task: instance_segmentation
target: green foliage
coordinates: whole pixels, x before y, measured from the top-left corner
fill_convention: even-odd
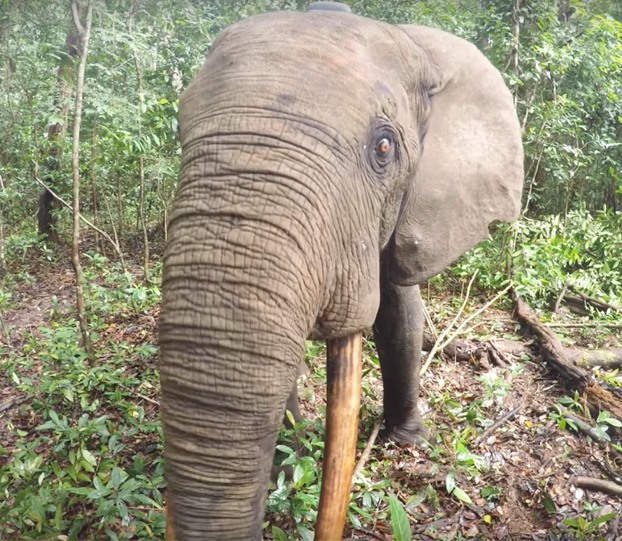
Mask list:
[[[618,513],[613,512],[597,517],[592,520],[587,520],[580,516],[570,519],[564,520],[564,524],[567,526],[569,531],[574,534],[575,538],[579,541],[595,539],[599,541],[604,541],[603,537],[596,534],[600,529],[610,521],[617,517]]]
[[[389,497],[389,509],[391,520],[392,533],[395,541],[411,541],[412,537],[412,534],[409,521],[405,511],[400,501],[395,496],[391,495]]]
[[[98,539],[147,539],[162,538],[164,530],[163,498],[161,492],[164,487],[161,430],[157,411],[144,405],[143,394],[158,388],[158,376],[152,364],[155,348],[148,345],[96,341],[97,358],[106,361],[89,365],[79,344],[79,333],[70,311],[60,307],[53,323],[28,336],[23,346],[7,355],[0,366],[15,389],[27,399],[28,407],[20,411],[20,425],[6,427],[16,435],[14,450],[0,449],[0,454],[10,454],[0,467],[0,534],[2,538],[33,539],[64,534],[71,540],[83,539],[85,530]],[[138,314],[146,308],[147,299],[136,307],[129,296],[130,307],[126,307],[125,281],[128,277],[121,274],[115,280],[110,276],[112,314]],[[93,318],[110,317],[108,313],[94,312]],[[150,296],[151,308],[160,298]]]
[[[569,211],[566,219],[560,216],[549,216],[540,220],[524,219],[499,228],[491,240],[483,242],[464,256],[452,270],[453,274],[463,277],[471,275],[476,269],[480,270],[478,278],[480,285],[486,288],[499,289],[505,285],[508,268],[511,274],[517,293],[540,307],[556,297],[566,284],[572,285],[583,292],[613,304],[622,305],[622,214],[604,210],[591,214],[584,210]]]

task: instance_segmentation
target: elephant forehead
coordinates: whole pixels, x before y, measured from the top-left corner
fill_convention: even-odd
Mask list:
[[[298,110],[305,105],[316,110],[323,110],[328,118],[333,118],[337,111],[340,118],[349,111],[366,122],[370,116],[387,110],[386,103],[408,105],[404,77],[409,71],[398,66],[405,58],[424,54],[419,50],[403,51],[407,47],[416,48],[405,41],[398,30],[389,25],[347,13],[308,13],[282,12],[261,15],[247,19],[230,27],[220,35],[214,44],[204,68],[186,92],[191,98],[193,111],[203,106],[208,107],[220,97],[229,98],[234,101],[243,93],[246,97],[245,104],[276,107],[280,110]]]

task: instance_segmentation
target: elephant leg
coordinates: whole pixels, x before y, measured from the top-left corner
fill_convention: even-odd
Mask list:
[[[422,303],[418,286],[397,286],[391,283],[383,269],[381,277],[381,298],[380,307],[373,327],[373,331],[381,367],[384,389],[384,412],[387,435],[397,443],[410,445],[423,443],[427,436],[418,408],[421,358],[424,316]]]

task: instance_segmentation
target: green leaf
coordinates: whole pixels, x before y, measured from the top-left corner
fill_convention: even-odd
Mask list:
[[[614,518],[618,515],[614,512],[607,514],[598,517],[592,521],[591,522],[592,525],[597,525],[605,523]]]
[[[275,526],[272,526],[272,530],[271,530],[274,541],[288,541],[288,538],[285,532],[281,529]]]
[[[454,472],[449,472],[446,477],[446,490],[448,494],[452,493],[456,485],[455,480],[455,476]]]
[[[121,478],[121,474],[120,469],[116,467],[112,469],[110,481],[112,485],[115,489],[119,489],[122,480]]]
[[[463,490],[456,486],[452,491],[452,495],[462,502],[471,504],[472,502],[471,498],[466,494]]]
[[[297,531],[303,541],[313,541],[314,537],[314,534],[308,529],[300,525],[297,525]]]
[[[412,535],[410,525],[405,511],[402,505],[396,497],[391,495],[389,498],[389,508],[391,520],[391,527],[395,541],[411,541]]]
[[[86,449],[82,449],[81,452],[82,456],[86,462],[93,466],[97,466],[97,460],[93,454],[89,451]]]
[[[545,509],[549,514],[553,514],[556,513],[556,506],[550,495],[547,491],[544,491],[543,496],[543,505]]]
[[[496,496],[501,493],[501,489],[497,487],[485,487],[481,488],[480,493],[481,497],[489,501]]]

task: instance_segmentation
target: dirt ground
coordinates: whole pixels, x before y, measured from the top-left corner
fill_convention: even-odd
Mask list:
[[[519,335],[519,329],[510,312],[504,306],[487,310],[468,327],[463,339],[492,341],[512,365],[503,369],[475,360],[460,362],[449,359],[434,363],[423,377],[421,408],[431,432],[429,448],[399,448],[379,437],[364,466],[373,480],[391,478],[390,490],[404,505],[416,540],[482,539],[538,540],[605,539],[609,541],[622,541],[622,497],[578,486],[578,478],[587,477],[622,484],[621,455],[608,443],[588,442],[584,433],[561,428],[554,416],[558,399],[574,393],[543,365],[532,340]],[[73,304],[73,278],[70,266],[62,268],[41,266],[33,274],[35,282],[22,284],[12,293],[16,307],[3,314],[4,329],[0,343],[14,347],[22,346],[27,334],[50,324],[55,309]],[[359,443],[363,447],[382,408],[382,381],[371,350],[367,350],[364,366],[365,377]],[[324,381],[316,373],[325,359],[320,355],[311,361],[310,374],[300,379],[301,408],[306,417],[315,418],[324,402]],[[11,446],[12,432],[5,430],[23,399],[10,383],[0,381],[0,439],[5,447]],[[391,527],[385,514],[379,513],[375,522],[359,529],[348,526],[345,537],[362,540],[391,540]],[[610,333],[597,339],[584,332],[569,329],[564,331],[564,340],[583,347],[622,346],[620,334]],[[440,330],[456,312],[450,293],[435,294],[427,302],[430,314]],[[588,521],[612,512],[618,515],[597,533],[582,534],[563,522],[581,516]],[[463,503],[446,492],[446,479],[449,471],[454,471],[456,484],[469,494],[472,503]],[[152,342],[158,313],[154,310],[133,323],[132,336],[137,337],[136,327],[150,330],[148,340]],[[455,467],[463,458],[456,443],[456,435],[477,458],[479,469]],[[520,406],[520,410],[479,442],[474,439],[484,428]],[[482,306],[486,300],[484,294],[469,305],[470,314]],[[479,410],[483,419],[469,421],[464,411]],[[431,486],[438,499],[416,497]],[[620,444],[620,431],[609,427],[612,443]],[[494,487],[497,496],[483,498],[485,487]],[[287,519],[269,517],[287,528]]]

